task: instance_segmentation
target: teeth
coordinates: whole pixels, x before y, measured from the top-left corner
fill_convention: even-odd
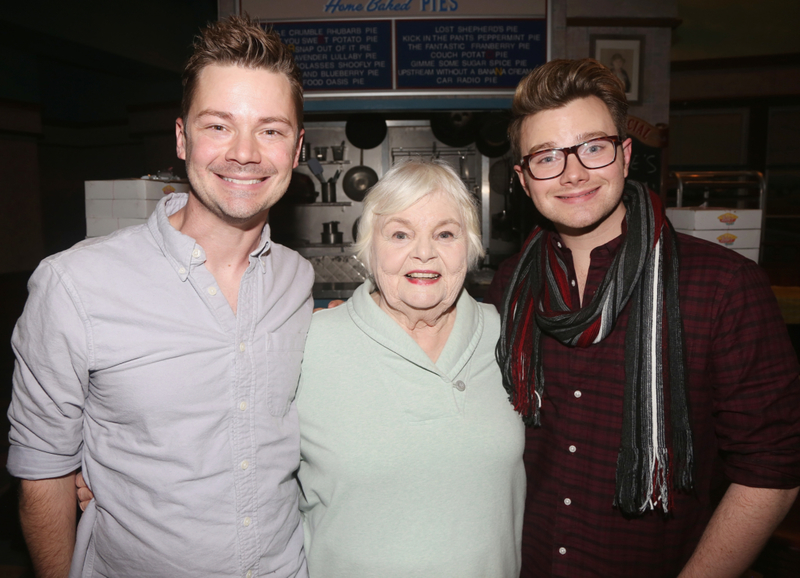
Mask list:
[[[441,275],[434,273],[409,273],[407,276],[414,278],[427,278],[431,279],[439,277]]]
[[[240,180],[227,177],[222,177],[223,180],[236,184],[243,185],[249,185],[261,183],[262,179]]]

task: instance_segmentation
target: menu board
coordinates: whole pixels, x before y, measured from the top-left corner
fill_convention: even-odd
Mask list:
[[[274,24],[273,28],[294,52],[295,60],[303,72],[303,86],[306,91],[311,90],[392,89],[391,45],[385,40],[391,37],[391,21],[362,21],[349,22],[337,21],[333,22]]]
[[[385,91],[399,89],[448,91],[492,89],[512,90],[529,71],[546,61],[546,21],[541,18],[497,18],[493,19],[461,19],[333,20],[313,22],[280,22],[268,24],[294,52],[296,61],[303,72],[304,92],[327,91]]]
[[[471,20],[404,20],[396,22],[397,88],[455,88],[460,89],[483,88],[514,88],[531,69],[546,61],[545,21],[538,19],[517,19]]]

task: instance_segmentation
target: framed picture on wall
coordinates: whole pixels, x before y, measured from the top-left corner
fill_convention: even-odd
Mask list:
[[[590,38],[591,56],[613,71],[618,78],[625,84],[626,96],[629,104],[640,104],[642,100],[642,91],[644,40],[644,36],[593,35]]]

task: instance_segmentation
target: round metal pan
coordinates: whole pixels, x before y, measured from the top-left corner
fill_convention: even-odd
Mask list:
[[[352,116],[347,120],[345,130],[348,141],[357,148],[364,149],[371,149],[380,145],[386,137],[388,130],[385,120],[380,116],[373,114],[359,114]]]
[[[431,129],[435,137],[441,142],[450,147],[463,147],[469,145],[475,141],[478,124],[478,114],[468,111],[452,111],[454,112],[436,113],[433,114],[430,121]]]
[[[348,170],[343,179],[342,186],[345,193],[348,197],[354,201],[359,202],[363,201],[369,189],[377,183],[378,179],[378,175],[372,168],[361,165],[352,168]]]
[[[510,143],[507,132],[510,119],[510,115],[506,112],[491,112],[482,119],[476,137],[476,147],[481,154],[490,158],[494,158],[502,156],[510,150]]]

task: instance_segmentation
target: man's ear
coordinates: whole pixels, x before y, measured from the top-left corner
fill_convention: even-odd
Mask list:
[[[176,137],[176,153],[178,158],[182,160],[186,160],[186,146],[184,130],[184,124],[182,118],[177,118],[175,123]]]
[[[301,150],[303,145],[305,132],[304,129],[301,129],[297,139],[295,152],[294,157],[293,168],[297,168],[299,164],[299,159]]]
[[[533,199],[529,190],[528,185],[527,179],[525,177],[525,172],[523,168],[519,165],[515,165],[514,170],[526,194],[529,198]]]
[[[627,138],[622,144],[623,153],[624,171],[624,177],[627,178],[629,170],[632,154],[632,138]]]

